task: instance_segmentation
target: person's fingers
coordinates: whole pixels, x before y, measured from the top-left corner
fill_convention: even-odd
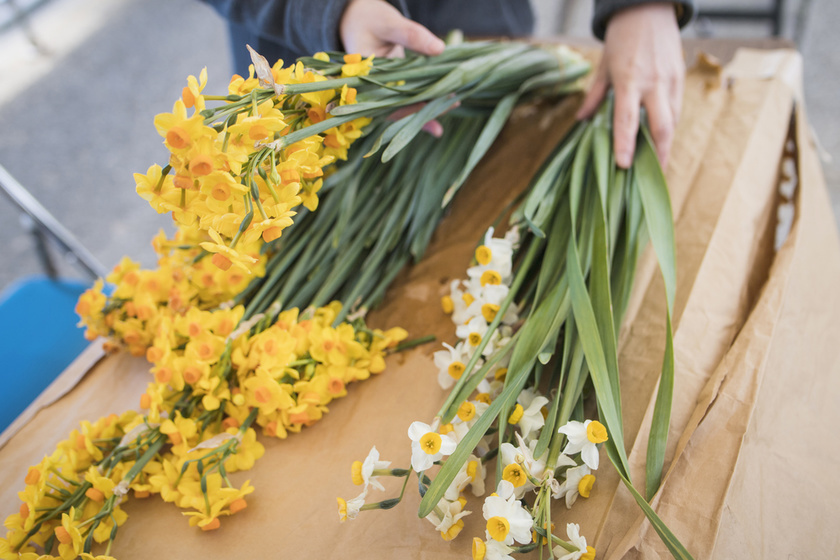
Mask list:
[[[428,29],[422,25],[406,18],[399,14],[395,14],[394,17],[390,17],[377,26],[376,33],[381,40],[404,46],[408,49],[424,55],[433,56],[441,54],[445,47],[444,41],[435,35]]]
[[[432,136],[436,138],[440,138],[443,134],[443,127],[440,122],[436,120],[432,120],[423,125],[422,129],[428,133]]]
[[[678,123],[681,115],[683,97],[684,79],[684,68],[681,71],[672,77],[669,87],[669,103],[671,110],[671,114],[674,125],[676,128],[676,123]]]
[[[388,116],[388,120],[396,121],[404,117],[415,113],[424,107],[426,103],[416,103],[396,110]],[[422,129],[437,139],[443,135],[443,126],[438,120],[432,120],[423,125]]]
[[[642,101],[647,111],[649,127],[661,166],[664,170],[667,164],[674,135],[675,120],[673,114],[670,96],[661,88],[656,88],[648,93]]]
[[[388,46],[385,47],[387,51],[380,54],[376,52],[372,53],[382,57],[393,58],[404,58],[405,54],[404,47],[401,45],[393,45],[388,50]]]
[[[396,121],[408,115],[418,112],[425,104],[425,102],[421,102],[402,107],[394,111],[389,115],[388,119]]]
[[[616,162],[621,168],[630,168],[635,150],[635,142],[639,124],[639,115],[640,95],[637,87],[624,85],[614,87],[615,99],[613,121],[613,139]]]
[[[596,111],[605,97],[609,86],[609,83],[603,66],[600,66],[596,76],[585,97],[583,102],[575,117],[579,120],[590,118]]]

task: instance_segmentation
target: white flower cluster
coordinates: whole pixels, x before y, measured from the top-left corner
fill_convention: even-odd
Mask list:
[[[482,511],[486,523],[484,539],[473,539],[473,560],[505,560],[533,541],[537,527],[544,523],[550,499],[564,499],[569,508],[579,496],[588,497],[595,479],[592,473],[598,466],[598,444],[607,439],[606,429],[598,421],[570,422],[558,429],[569,441],[553,461],[547,452],[534,456],[551,401],[531,386],[521,391],[509,416],[498,420],[499,424],[513,426],[515,443],[507,442],[494,449],[499,434],[493,431],[481,439],[427,518],[447,541],[458,535],[464,526],[467,501],[464,493],[468,487],[476,498],[485,494],[486,458],[495,456],[501,465],[502,478],[496,482],[495,492],[485,498]],[[411,468],[425,485],[430,482],[425,473],[434,465],[444,463],[503,390],[507,370],[510,341],[519,310],[511,303],[495,329],[489,326],[503,310],[512,278],[512,261],[518,235],[515,229],[502,238],[494,238],[490,227],[475,254],[476,265],[467,270],[468,280],[455,280],[451,285],[451,294],[443,299],[444,310],[450,312],[460,340],[455,346],[444,344],[445,349],[434,354],[440,385],[447,390],[465,375],[472,358],[477,362],[468,374],[473,374],[490,360],[494,365],[478,383],[474,395],[460,403],[453,419],[443,425],[438,417],[431,425],[416,420],[407,428],[411,444]],[[376,480],[377,473],[390,472],[374,448],[366,460],[354,464],[354,483],[365,486],[362,494],[354,500],[338,502],[341,518],[354,518],[360,509],[372,509],[375,504],[364,506],[368,487],[381,487]],[[565,526],[569,541],[551,536],[554,555],[565,560],[591,560],[595,554],[575,524]],[[579,461],[571,456],[580,453]]]
[[[438,379],[442,388],[449,389],[465,372],[466,366],[484,340],[491,322],[495,319],[508,295],[512,278],[512,260],[515,247],[518,242],[518,230],[514,227],[502,238],[493,238],[494,229],[490,227],[486,233],[482,244],[475,251],[476,265],[467,270],[468,280],[452,280],[449,295],[445,296],[442,303],[445,311],[449,313],[456,327],[456,335],[460,340],[454,347],[444,343],[446,349],[435,353],[434,360],[439,372]],[[500,328],[493,331],[483,348],[482,357],[490,356],[508,341],[512,333],[511,326],[519,320],[517,307],[511,304],[502,318]],[[497,378],[502,375],[506,364],[500,363],[494,372]],[[483,361],[479,359],[472,372],[481,367]],[[502,383],[496,383],[494,388],[500,388]]]

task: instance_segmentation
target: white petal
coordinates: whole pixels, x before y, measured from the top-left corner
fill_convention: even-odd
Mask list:
[[[497,493],[502,499],[507,500],[514,495],[514,487],[512,483],[506,480],[500,480],[497,486]]]
[[[456,442],[449,434],[441,435],[441,445],[439,453],[446,456],[451,455],[455,450],[457,446]]]
[[[418,472],[424,471],[431,467],[434,461],[433,456],[426,454],[422,449],[418,443],[412,443],[412,454],[411,461],[412,469]]]
[[[593,470],[597,470],[599,463],[599,450],[595,444],[591,444],[583,447],[581,453],[581,457],[585,464]]]
[[[415,421],[409,426],[408,431],[408,435],[412,441],[416,441],[419,442],[420,438],[428,432],[433,431],[429,425],[418,421]]]

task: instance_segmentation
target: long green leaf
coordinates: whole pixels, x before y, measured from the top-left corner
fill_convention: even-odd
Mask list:
[[[622,437],[623,429],[618,405],[615,401],[600,335],[589,295],[584,282],[575,239],[570,239],[567,251],[567,267],[574,317],[579,333],[579,338],[585,354],[590,373],[596,392],[596,396],[605,426],[612,441],[618,440],[615,444],[625,474],[630,472]]]
[[[620,465],[620,458],[615,455],[615,449],[608,446],[608,456],[618,472],[623,482],[653,527],[674,558],[678,560],[693,560],[692,556],[673,533],[656,513],[650,505],[638,492],[633,486],[629,479],[623,474]]]
[[[635,165],[638,175],[638,186],[644,212],[645,221],[651,241],[658,259],[665,286],[667,300],[666,347],[652,421],[647,452],[646,475],[646,494],[649,498],[653,496],[660,485],[669,428],[674,382],[674,359],[672,325],[671,318],[673,314],[676,285],[676,255],[672,213],[667,186],[650,137],[646,129],[642,127],[641,141],[637,151]]]

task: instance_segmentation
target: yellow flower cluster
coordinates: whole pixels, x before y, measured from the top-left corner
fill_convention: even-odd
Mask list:
[[[159,424],[131,410],[121,416],[111,415],[93,423],[85,422],[65,440],[58,444],[56,451],[28,470],[24,480],[26,486],[19,494],[22,503],[19,512],[8,517],[4,523],[9,532],[0,542],[0,559],[41,558],[36,549],[51,551],[57,544],[58,557],[69,560],[79,557],[94,558],[84,552],[86,542],[106,543],[112,541],[115,528],[125,523],[128,517],[119,505],[127,499],[130,489],[137,499],[159,494],[163,499],[189,511],[190,523],[205,530],[218,529],[220,516],[233,514],[247,507],[245,496],[254,490],[247,480],[239,489],[230,485],[225,474],[251,468],[264,451],[253,429],[215,433],[211,427],[202,431],[195,421],[178,415]],[[138,474],[131,472],[136,463],[135,444],[142,454],[143,448],[138,442],[150,443],[164,434],[172,444],[165,453],[159,453],[143,465]],[[112,460],[123,452],[131,459]],[[75,504],[62,513],[62,503]],[[203,461],[204,473],[199,472],[198,461]],[[202,447],[199,441],[210,442]]]
[[[281,438],[319,420],[332,400],[346,395],[346,385],[384,370],[386,352],[407,336],[405,329],[373,330],[347,323],[332,326],[342,304],[334,303],[307,313],[303,319],[296,308],[282,312],[273,325],[255,334],[244,333],[231,339],[229,327],[241,316],[242,307],[211,312],[193,310],[174,321],[163,321],[146,355],[153,365],[154,379],[141,399],[141,407],[148,409],[150,419],[159,418],[161,410],[170,410],[186,389],[199,404],[193,412],[194,417],[205,414],[229,429],[236,429],[245,423],[252,410],[257,410],[256,422],[266,435]],[[175,424],[189,425],[190,419],[176,420]],[[189,427],[182,435],[184,439],[193,433]]]
[[[116,287],[108,298],[103,292],[103,283],[99,281],[82,295],[76,305],[76,311],[87,330],[85,335],[91,340],[101,336],[110,338],[109,347],[114,349],[123,345],[131,354],[140,356],[147,353],[161,331],[171,332],[173,323],[183,324],[186,316],[192,317],[197,313],[212,313],[217,335],[224,337],[231,333],[242,316],[244,310],[240,306],[231,310],[199,311],[205,309],[214,309],[235,296],[247,287],[252,277],[236,266],[225,271],[204,260],[195,260],[201,250],[197,248],[179,249],[200,233],[182,228],[170,242],[161,233],[153,243],[160,256],[157,269],[149,270],[140,268],[139,264],[125,257],[106,279]],[[267,257],[260,254],[256,243],[251,243],[248,251],[242,253],[251,256],[256,262],[251,271],[256,276],[264,275]]]
[[[356,89],[346,87],[289,95],[276,95],[273,90],[260,89],[253,67],[248,78],[233,76],[227,95],[221,108],[208,109],[203,91],[207,81],[206,70],[198,78],[191,76],[172,112],[156,116],[155,125],[171,155],[166,169],[154,164],[143,174],[134,174],[138,193],[159,212],[171,212],[178,228],[171,240],[161,232],[152,242],[159,257],[157,270],[144,270],[126,257],[106,279],[117,288],[106,297],[101,282],[81,297],[76,308],[88,338],[111,337],[111,347],[125,346],[133,355],[143,355],[161,331],[192,309],[213,309],[241,293],[254,278],[262,278],[271,252],[263,246],[279,238],[283,230],[292,224],[293,208],[302,202],[309,210],[316,210],[325,167],[339,159],[346,159],[347,149],[371,119],[359,118],[279,147],[276,141],[294,132],[328,120],[331,106],[355,103]],[[267,70],[274,84],[311,84],[328,80],[299,62],[285,69],[281,60]],[[341,76],[366,75],[370,70],[373,59],[347,54]],[[242,313],[230,325],[233,330]]]
[[[100,463],[125,433],[126,426],[136,421],[140,415],[132,411],[119,416],[111,415],[103,418],[94,423],[82,422],[81,429],[72,431],[69,438],[59,443],[54,453],[46,457],[37,465],[30,467],[24,478],[26,486],[18,495],[22,502],[18,513],[8,516],[4,524],[8,531],[5,538],[0,540],[0,559],[39,558],[36,548],[45,549],[49,540],[56,544],[60,558],[73,559],[82,553],[84,541],[90,533],[93,540],[99,543],[108,541],[114,525],[122,525],[128,517],[114,500],[110,514],[94,524],[92,518],[98,513],[104,502],[113,496],[115,487],[131,466],[128,462],[118,464],[106,474],[101,473],[95,465]],[[78,505],[63,514],[39,523],[45,511],[57,508],[73,493],[80,497]]]
[[[181,98],[175,102],[172,112],[156,115],[155,125],[170,153],[170,159],[165,171],[155,164],[144,174],[135,174],[138,194],[149,202],[158,213],[171,212],[179,227],[196,228],[210,237],[199,244],[204,250],[213,254],[212,262],[226,271],[233,264],[248,272],[256,261],[240,250],[239,243],[270,242],[280,237],[283,230],[292,223],[293,208],[302,202],[310,210],[316,210],[325,167],[339,159],[346,159],[347,149],[371,119],[360,118],[289,143],[275,142],[292,133],[327,120],[332,106],[355,103],[355,90],[346,86],[293,95],[275,95],[273,90],[259,89],[260,81],[254,77],[253,66],[249,78],[234,76],[229,86],[229,96],[222,98],[226,103],[217,109],[207,109],[203,90],[207,80],[206,69],[197,78],[190,76]],[[326,81],[326,77],[298,63],[283,69],[282,59],[270,69],[272,85],[308,84]],[[358,55],[348,55],[348,75],[364,75],[370,70],[371,60],[363,61]]]

